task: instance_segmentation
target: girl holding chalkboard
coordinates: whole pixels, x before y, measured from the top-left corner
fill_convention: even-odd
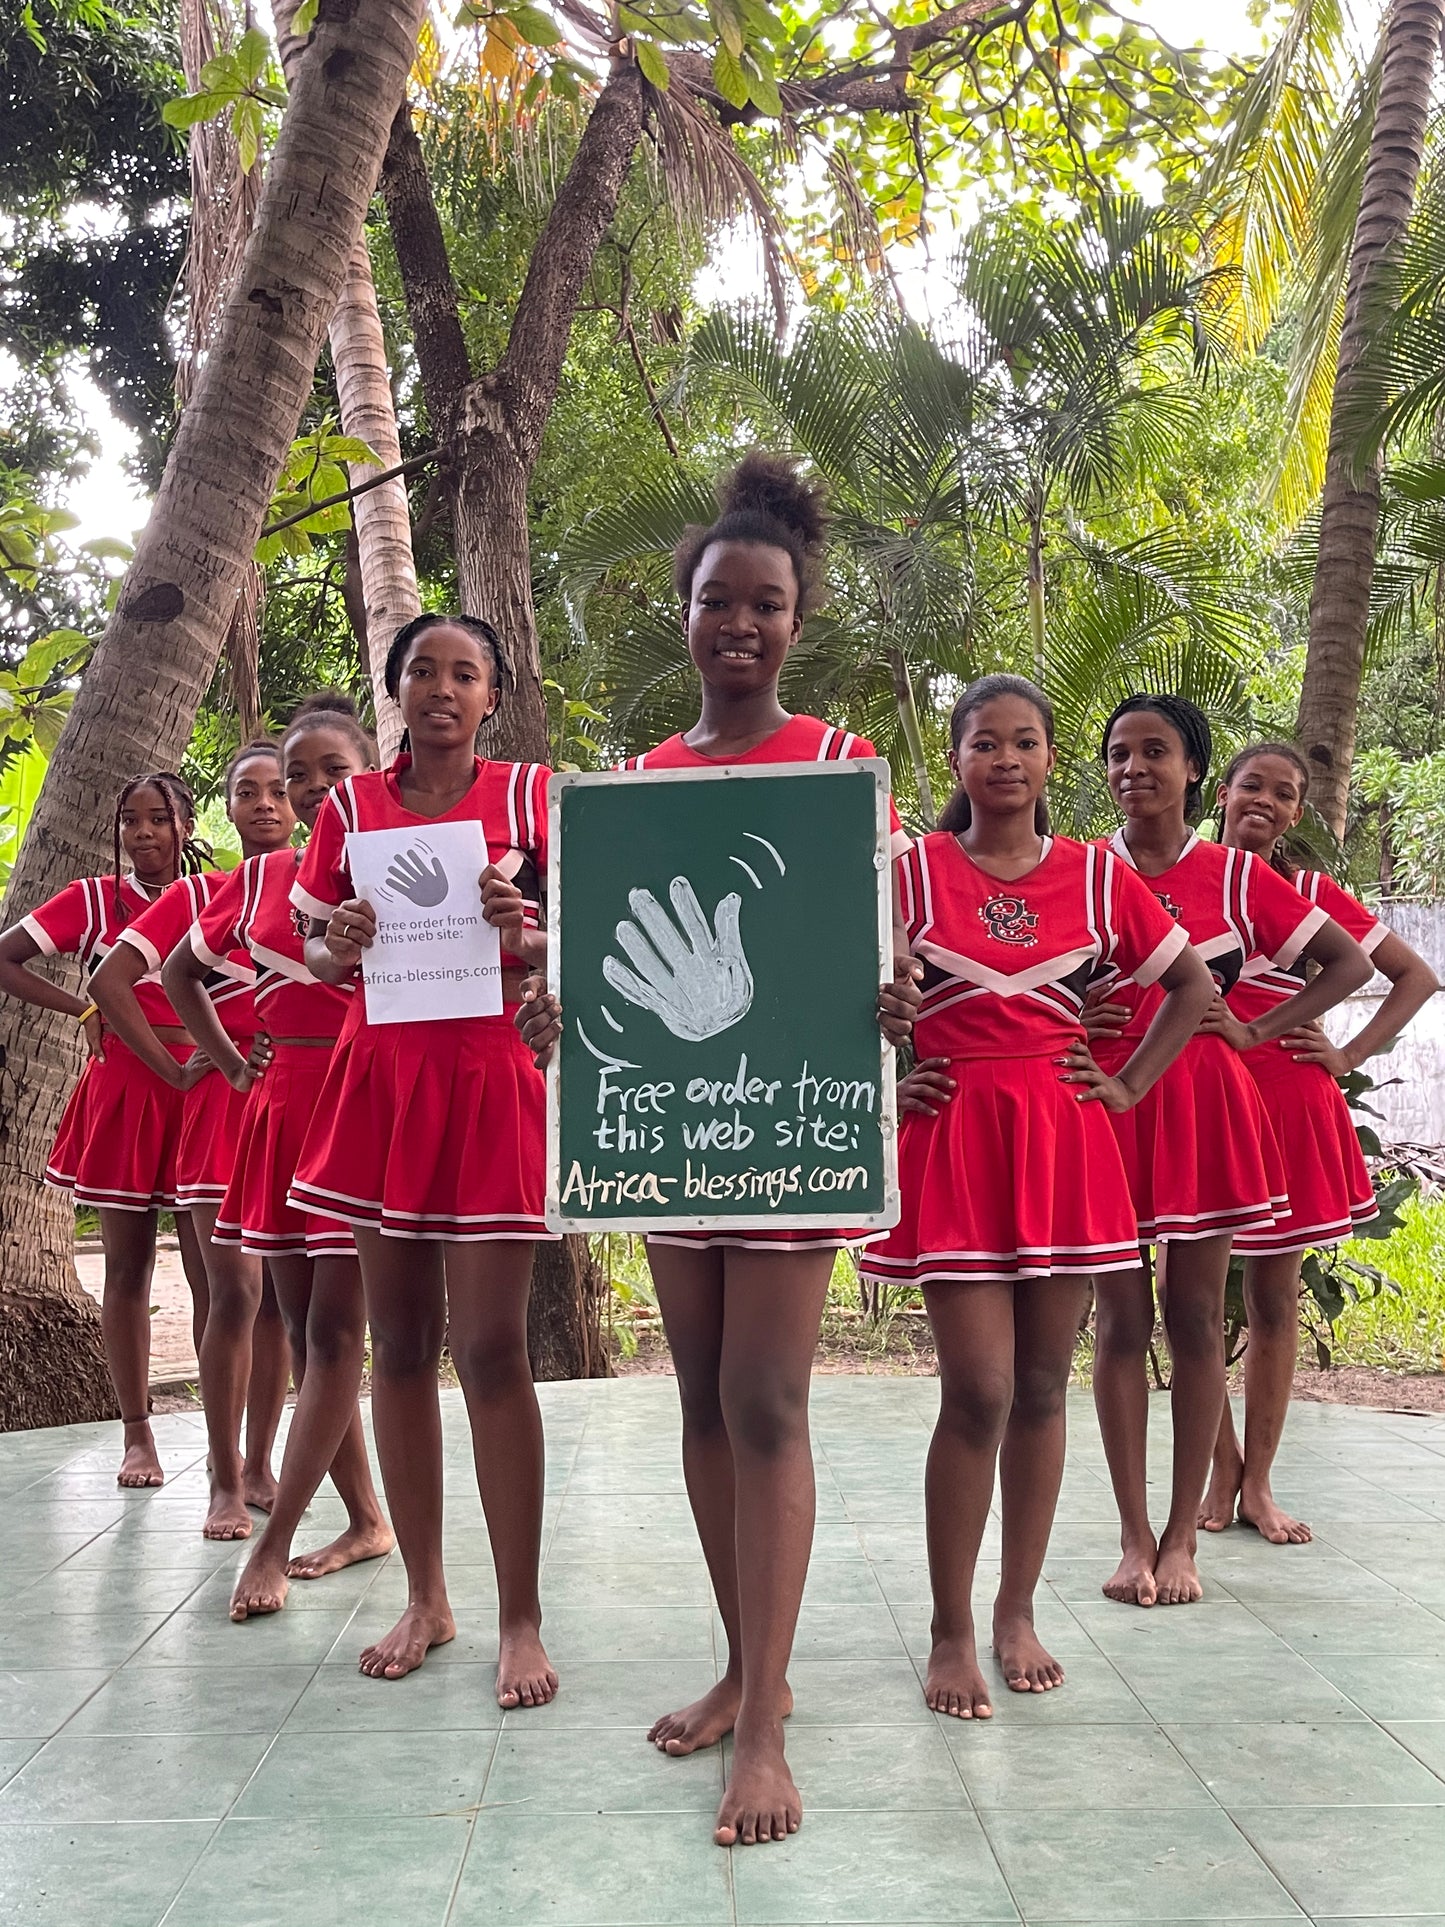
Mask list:
[[[793,1703],[785,1676],[811,1548],[815,1506],[813,1463],[807,1416],[810,1375],[829,1279],[848,1230],[729,1230],[722,1234],[672,1232],[647,1239],[649,1261],[675,1365],[682,1405],[684,1468],[689,1497],[729,1643],[727,1672],[703,1698],[654,1722],[649,1738],[670,1755],[685,1756],[733,1734],[730,1778],[717,1814],[715,1838],[724,1845],[785,1838],[801,1824],[801,1800],[785,1760],[783,1722]],[[720,519],[685,533],[673,565],[687,645],[701,682],[701,714],[692,728],[623,765],[635,769],[798,763],[876,755],[871,743],[816,718],[791,714],[779,703],[779,675],[820,589],[825,520],[821,494],[789,462],[754,452],[720,485]],[[879,992],[879,1022],[892,1042],[907,1040],[917,1002],[914,967],[900,932],[896,977]],[[556,1000],[530,985],[523,1034],[544,1061],[557,1032]],[[895,854],[908,843],[894,812]]]
[[[129,1048],[172,1083],[193,1080],[198,1064],[205,1068],[185,1092],[177,1154],[177,1190],[181,1208],[189,1212],[204,1259],[207,1303],[196,1338],[210,1449],[211,1495],[202,1529],[208,1539],[247,1538],[252,1529],[249,1507],[268,1510],[276,1492],[270,1457],[290,1377],[287,1345],[274,1290],[263,1277],[260,1261],[226,1254],[211,1242],[218,1207],[234,1167],[243,1101],[200,1050],[188,1064],[178,1063],[146,1016],[140,994],[145,983],[158,984],[163,963],[175,947],[186,942],[195,919],[228,881],[228,872],[212,870],[182,878],[127,927],[95,979],[95,994],[106,1019]],[[266,738],[241,746],[222,779],[227,808],[246,859],[286,848],[296,825],[272,741]],[[255,1047],[254,967],[247,952],[237,945],[209,974],[205,991],[223,1028],[244,1056]],[[211,1401],[210,1388],[231,1375],[240,1382],[236,1401]],[[241,1406],[246,1409],[246,1453],[240,1452]]]
[[[495,1697],[504,1708],[547,1703],[558,1685],[540,1637],[539,1575],[544,1441],[527,1352],[527,1311],[534,1242],[544,1237],[544,1095],[513,1024],[524,968],[546,953],[537,925],[546,854],[546,767],[478,759],[474,739],[503,696],[501,643],[489,625],[473,617],[425,615],[400,630],[386,659],[385,684],[407,724],[402,753],[388,769],[349,776],[323,803],[291,899],[310,920],[304,958],[314,977],[336,986],[352,983],[377,929],[376,911],[352,888],[347,833],[388,829],[424,834],[429,825],[480,822],[490,865],[480,880],[484,915],[501,931],[503,1014],[426,1021],[425,989],[416,1021],[372,1023],[362,990],[351,998],[290,1194],[296,1208],[347,1221],[356,1239],[371,1335],[374,1426],[388,1504],[407,1574],[409,1601],[396,1626],[361,1652],[360,1670],[377,1679],[397,1679],[421,1666],[429,1649],[456,1636],[442,1565],[443,1461],[437,1374],[443,1343],[448,1344],[467,1401],[479,1484],[496,1566],[501,1622]],[[419,859],[399,888],[422,908],[447,896]]]
[[[1224,1404],[1226,1383],[1222,1335],[1227,1270],[1233,1238],[1267,1232],[1288,1213],[1287,1173],[1260,1092],[1234,1045],[1235,1020],[1223,999],[1244,976],[1289,970],[1303,957],[1320,966],[1310,981],[1251,1021],[1252,1042],[1267,1044],[1321,1014],[1369,979],[1370,961],[1351,936],[1253,853],[1198,838],[1190,826],[1199,811],[1212,747],[1208,721],[1193,703],[1173,695],[1140,694],[1123,701],[1108,722],[1101,745],[1107,780],[1125,821],[1106,846],[1146,883],[1207,966],[1218,993],[1197,1036],[1137,1110],[1114,1119],[1145,1243],[1158,1245],[1163,1318],[1170,1349],[1174,1454],[1170,1514],[1156,1542],[1147,1507],[1147,1353],[1155,1321],[1154,1293],[1142,1266],[1105,1279],[1098,1290],[1094,1390],[1121,1523],[1122,1561],[1103,1589],[1110,1598],[1141,1605],[1188,1603],[1203,1595],[1195,1558],[1198,1513]],[[1088,1015],[1094,1056],[1110,1072],[1130,1056],[1154,1011],[1157,995],[1120,961],[1103,981],[1107,1006]]]
[[[1003,1512],[1002,1571],[992,1619],[992,1651],[1011,1691],[1044,1692],[1063,1684],[1064,1670],[1036,1634],[1033,1604],[1065,1463],[1065,1389],[1092,1278],[1138,1269],[1137,1225],[1124,1165],[1108,1116],[1132,1110],[1184,1047],[1212,997],[1208,975],[1172,918],[1118,857],[1049,832],[1044,786],[1055,762],[1052,709],[1042,691],[1020,677],[993,674],[969,686],[952,711],[950,763],[959,784],[934,833],[919,840],[899,864],[906,929],[925,974],[915,1040],[921,1061],[900,1088],[900,1224],[862,1254],[861,1272],[875,1281],[921,1286],[936,1339],[943,1400],[926,1470],[927,1530],[934,1619],[924,1697],[935,1711],[966,1719],[992,1716],[991,1693],[978,1659],[971,1605],[975,1569],[999,1463]],[[1112,1076],[1099,1071],[1085,1049],[1080,1019],[1089,978],[1106,963],[1163,992],[1147,1030]]]
[[[212,1303],[211,1322],[234,1316],[230,1343],[214,1350],[208,1336],[202,1386],[207,1412],[222,1438],[236,1434],[246,1389],[245,1344],[260,1290],[259,1259],[268,1265],[288,1335],[298,1396],[271,1518],[233,1592],[230,1613],[236,1620],[281,1609],[291,1577],[314,1578],[387,1553],[394,1544],[372,1485],[358,1406],[366,1318],[351,1228],[334,1218],[298,1213],[285,1202],[304,1138],[352,995],[352,985],[321,985],[306,969],[303,954],[304,925],[290,900],[302,852],[289,848],[250,858],[231,873],[163,967],[162,982],[189,1031],[244,1104],[230,1181],[217,1213],[212,1244],[249,1259],[232,1273],[237,1287],[232,1304]],[[309,831],[335,783],[375,765],[375,751],[348,696],[328,691],[301,703],[279,744],[279,761],[291,806]],[[205,981],[237,948],[249,953],[256,967],[255,1008],[264,1033],[249,1056],[230,1039],[205,991]],[[332,1544],[289,1563],[291,1535],[328,1469],[348,1511],[348,1527]]]
[[[56,1011],[78,1024],[87,1052],[86,1066],[69,1099],[45,1172],[45,1183],[72,1192],[76,1202],[98,1210],[105,1256],[102,1326],[108,1366],[123,1424],[125,1445],[117,1483],[126,1488],[159,1487],[164,1480],[148,1417],[149,1289],[155,1258],[158,1212],[177,1207],[175,1167],[183,1104],[183,1091],[155,1072],[105,1028],[88,984],[125,927],[181,875],[199,869],[210,854],[193,841],[195,810],[190,789],[170,771],[136,775],[122,787],[114,806],[114,873],[76,879],[0,935],[0,991],[42,1009]],[[147,982],[141,993],[145,1016],[160,1027],[171,1055],[183,1062],[191,1054],[189,1041],[156,982]],[[74,955],[82,968],[82,989],[76,994],[28,968],[35,958]],[[187,1274],[204,1281],[204,1267],[187,1212],[176,1218]]]

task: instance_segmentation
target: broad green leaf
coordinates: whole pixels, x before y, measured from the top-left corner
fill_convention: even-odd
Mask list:
[[[325,437],[323,448],[324,456],[331,461],[382,467],[381,457],[361,438],[336,435]]]
[[[166,124],[179,129],[185,129],[216,117],[226,110],[234,96],[228,93],[206,91],[187,95],[166,103],[162,109],[162,118]]]
[[[645,78],[661,92],[666,92],[670,84],[670,75],[665,59],[656,45],[651,40],[636,38],[633,43],[638,64]]]
[[[256,164],[259,157],[263,128],[263,110],[259,100],[248,97],[237,102],[232,115],[232,128],[237,142],[239,159],[243,173],[249,173]]]
[[[258,29],[252,28],[243,35],[235,51],[235,59],[238,70],[245,82],[250,85],[257,81],[267,69],[270,59],[270,46],[266,35]]]
[[[781,118],[783,108],[776,81],[773,74],[771,58],[764,51],[756,56],[748,50],[742,57],[742,66],[750,98],[764,114],[771,118]]]
[[[212,91],[233,94],[244,92],[249,83],[233,53],[220,53],[204,63],[199,72],[197,92]]]
[[[710,0],[709,11],[725,50],[736,60],[742,55],[744,42],[743,23],[741,9],[736,0]],[[734,101],[735,105],[742,106],[746,101]]]
[[[509,8],[506,17],[526,43],[540,47],[550,47],[560,43],[564,36],[554,19],[540,7],[528,4]]]
[[[713,77],[719,93],[729,104],[738,109],[746,107],[750,98],[749,81],[739,61],[725,44],[717,50],[713,63]]]
[[[118,538],[101,537],[89,540],[79,545],[82,552],[90,555],[99,560],[113,560],[129,562],[133,558],[134,550],[133,545]]]
[[[319,0],[303,0],[293,19],[293,33],[298,36],[309,34],[315,27],[319,9]]]

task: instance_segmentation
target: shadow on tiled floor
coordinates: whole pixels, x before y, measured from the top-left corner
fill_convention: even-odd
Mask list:
[[[396,1558],[294,1589],[282,1617],[232,1627],[224,1607],[242,1551],[199,1538],[205,1436],[192,1416],[157,1422],[170,1484],[155,1494],[115,1489],[116,1428],[85,1427],[0,1437],[0,1927],[646,1927],[797,1927],[1025,1920],[1035,1926],[1312,1920],[1342,1927],[1389,1919],[1445,1927],[1445,1422],[1313,1404],[1295,1408],[1281,1461],[1278,1496],[1313,1522],[1313,1546],[1275,1549],[1239,1528],[1204,1545],[1205,1602],[1144,1613],[1102,1600],[1116,1529],[1090,1402],[1072,1399],[1072,1450],[1038,1618],[1070,1681],[1041,1699],[1000,1695],[991,1725],[939,1722],[918,1694],[929,1619],[920,1480],[937,1388],[929,1380],[823,1377],[814,1386],[819,1496],[817,1549],[797,1642],[789,1749],[808,1817],[789,1843],[723,1854],[709,1840],[724,1764],[717,1753],[671,1762],[644,1743],[650,1718],[715,1677],[718,1634],[678,1472],[676,1390],[663,1378],[543,1388],[550,1457],[544,1601],[563,1690],[550,1708],[502,1715],[491,1700],[495,1596],[458,1395],[447,1397],[448,1565],[460,1637],[406,1682],[371,1682],[353,1670],[360,1644],[391,1622],[405,1594]],[[313,1509],[305,1538],[331,1535],[339,1510],[328,1490]],[[1153,1413],[1156,1478],[1167,1473],[1167,1411]]]

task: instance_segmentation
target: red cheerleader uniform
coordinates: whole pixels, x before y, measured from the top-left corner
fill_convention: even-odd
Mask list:
[[[1334,1078],[1320,1065],[1298,1061],[1279,1039],[1241,1054],[1275,1127],[1287,1175],[1289,1208],[1270,1229],[1241,1233],[1235,1247],[1244,1255],[1285,1254],[1335,1244],[1378,1214],[1370,1178],[1344,1096]],[[1301,990],[1307,978],[1299,957],[1285,969],[1256,958],[1246,964],[1227,999],[1240,1020],[1250,1022]],[[1296,890],[1353,936],[1369,955],[1388,932],[1371,911],[1322,872],[1298,871],[1292,880]]]
[[[238,948],[248,952],[256,969],[254,1003],[258,1027],[273,1038],[273,1061],[244,1098],[230,1179],[218,1211],[212,1242],[233,1245],[260,1257],[354,1257],[354,1243],[349,1226],[335,1218],[297,1211],[286,1200],[341,1026],[353,998],[353,985],[326,985],[312,976],[304,961],[304,936],[310,920],[293,906],[290,894],[301,863],[301,851],[285,849],[251,858],[230,874],[191,927],[190,944],[198,958],[219,972]]]
[[[624,770],[695,768],[715,768],[725,761],[729,765],[805,763],[876,757],[878,753],[870,741],[810,715],[793,715],[774,734],[744,754],[724,759],[704,755],[688,745],[679,733],[651,750],[624,760],[618,767]],[[808,1227],[730,1230],[720,1233],[675,1231],[649,1234],[650,1242],[694,1248],[795,1249],[836,1249],[857,1243],[862,1233],[844,1230],[830,1232]],[[898,859],[912,843],[890,798],[890,855]]]
[[[361,991],[350,1001],[288,1197],[298,1211],[321,1213],[398,1238],[467,1241],[552,1239],[545,1225],[545,1089],[514,1026],[516,1003],[497,1016],[371,1026]],[[318,816],[290,900],[310,918],[325,919],[354,894],[345,851],[346,833],[476,819],[482,824],[489,861],[519,883],[529,924],[537,924],[547,852],[547,767],[477,760],[474,786],[442,817],[421,816],[405,806],[397,779],[411,760],[405,753],[388,770],[352,776],[333,789]],[[522,962],[502,951],[503,968]]]
[[[914,954],[924,963],[922,1002],[915,1028],[917,1056],[946,1058],[957,1089],[936,1117],[906,1113],[899,1138],[901,1221],[862,1253],[860,1271],[875,1280],[912,1284],[1025,1279],[1133,1270],[1139,1265],[1139,1228],[1120,1150],[1105,1108],[1061,1081],[1060,1055],[1083,1037],[1080,1015],[1088,982],[1102,967],[1117,970],[1142,987],[1156,984],[1188,938],[1136,876],[1107,851],[1063,837],[1046,839],[1042,859],[1026,876],[1005,882],[984,872],[946,831],[920,839],[898,865],[903,911]]]
[[[44,1176],[46,1184],[73,1192],[76,1202],[94,1208],[143,1212],[176,1206],[176,1154],[182,1122],[183,1094],[165,1083],[111,1032],[105,1033],[103,1060],[90,1059],[68,1102]],[[76,954],[87,980],[105,958],[131,918],[145,911],[153,900],[132,875],[79,878],[20,921],[43,955]],[[180,1024],[153,973],[137,984],[137,997],[149,1022],[167,1026]],[[167,1045],[180,1062],[189,1055],[190,1045]]]
[[[180,1208],[219,1206],[234,1169],[240,1121],[246,1098],[213,1069],[184,1095],[180,1139],[177,1154],[177,1191]],[[151,975],[157,975],[170,952],[188,937],[192,924],[227,881],[227,872],[209,871],[181,877],[139,918],[120,935],[143,955]],[[238,948],[206,979],[206,987],[225,1031],[243,1055],[250,1055],[257,1027],[252,990],[256,976],[248,953]]]
[[[1270,1228],[1288,1209],[1287,1183],[1283,1160],[1257,1086],[1234,1048],[1216,1036],[1196,1036],[1136,1108],[1111,1118],[1125,1160],[1144,1242],[1184,1241]],[[1251,854],[1192,836],[1168,871],[1140,879],[1184,929],[1223,996],[1231,990],[1246,965],[1257,958],[1279,969],[1291,965],[1326,918],[1324,910],[1307,906],[1282,878]],[[1160,992],[1140,987],[1126,970],[1109,970],[1104,978],[1108,1001],[1129,1005],[1131,1015],[1121,1037],[1095,1040],[1093,1052],[1100,1067],[1113,1074],[1128,1059],[1156,1010]],[[1121,828],[1106,845],[1134,868]]]

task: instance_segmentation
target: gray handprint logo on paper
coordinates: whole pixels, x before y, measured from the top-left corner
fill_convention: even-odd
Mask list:
[[[449,880],[440,859],[433,855],[425,843],[408,849],[393,860],[385,879],[386,885],[400,894],[418,908],[432,908],[444,901],[449,891]],[[423,861],[423,851],[430,861]]]
[[[740,895],[730,893],[718,903],[712,929],[689,880],[677,876],[668,887],[677,928],[648,889],[632,890],[628,899],[633,919],[616,925],[616,939],[632,967],[609,954],[602,963],[605,979],[628,1001],[655,1014],[675,1037],[696,1042],[718,1035],[740,1020],[750,1008],[754,988],[751,970],[743,950],[739,931]]]

